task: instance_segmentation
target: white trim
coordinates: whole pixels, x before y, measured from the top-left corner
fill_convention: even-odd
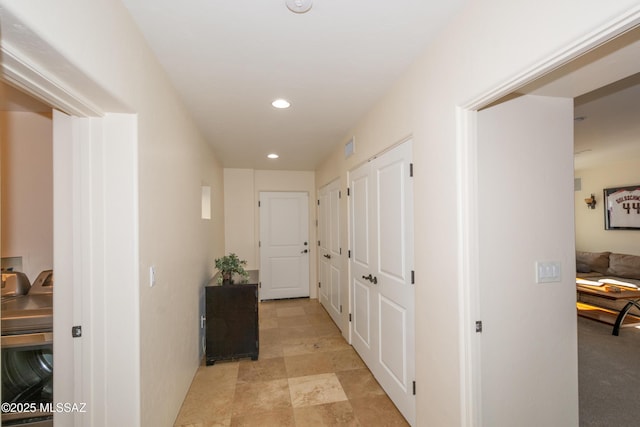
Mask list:
[[[102,170],[99,178],[103,183],[104,198],[101,205],[104,209],[104,228],[96,231],[104,233],[104,258],[99,260],[104,266],[105,301],[93,301],[102,306],[106,315],[104,340],[107,375],[103,384],[107,404],[104,422],[95,425],[101,426],[122,425],[139,427],[141,418],[140,313],[139,236],[139,212],[137,116],[132,114],[117,114],[109,113],[103,118],[104,128],[102,146]]]
[[[53,107],[70,115],[81,117],[101,116],[105,113],[97,106],[76,92],[65,86],[47,72],[45,68],[34,64],[21,52],[3,42],[0,46],[0,73],[3,79],[12,85]]]
[[[78,133],[72,118],[55,110],[53,116],[53,250],[54,256],[53,265],[56,283],[56,291],[53,296],[54,315],[53,320],[54,331],[65,331],[66,333],[55,332],[53,353],[55,369],[54,383],[53,383],[55,402],[73,402],[76,398],[76,345],[81,345],[81,342],[71,337],[70,327],[78,324],[72,305],[76,303],[73,284],[75,279],[74,268],[77,256],[72,237],[76,228],[73,211],[76,185],[74,181],[73,160],[75,142],[73,136]],[[57,412],[54,417],[56,423],[75,425],[73,415]],[[66,381],[59,381],[63,377]]]
[[[570,62],[616,37],[640,25],[640,6],[637,6],[626,13],[605,24],[564,49],[538,62],[522,73],[477,97],[461,105],[462,109],[477,110],[486,106]]]
[[[480,365],[480,341],[475,330],[475,321],[479,320],[478,281],[479,262],[478,257],[478,230],[477,177],[477,111],[457,108],[458,196],[458,226],[459,230],[458,255],[460,262],[458,267],[459,279],[458,286],[459,304],[461,308],[459,337],[462,354],[460,360],[461,412],[462,426],[481,426],[480,383],[479,369]]]
[[[482,426],[481,405],[480,343],[475,331],[475,320],[480,320],[478,293],[478,233],[476,187],[477,159],[477,131],[476,124],[477,110],[488,105],[596,48],[616,37],[640,25],[640,5],[612,20],[567,47],[537,63],[524,72],[458,107],[457,116],[457,175],[460,181],[458,185],[459,197],[458,223],[459,231],[459,280],[458,287],[460,295],[459,304],[460,342],[462,353],[460,365],[461,373],[461,418],[463,426]]]

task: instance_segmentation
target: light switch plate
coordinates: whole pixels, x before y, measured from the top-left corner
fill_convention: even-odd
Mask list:
[[[152,287],[155,285],[156,281],[156,273],[155,266],[151,266],[149,270],[149,286]]]
[[[536,279],[536,283],[546,283],[561,282],[561,263],[554,261],[537,261],[535,264]]]

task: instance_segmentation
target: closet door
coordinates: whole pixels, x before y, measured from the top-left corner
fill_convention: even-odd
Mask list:
[[[329,294],[330,286],[327,285],[330,273],[328,255],[329,232],[328,195],[327,186],[321,188],[318,194],[318,255],[319,287],[319,301],[328,312],[329,310]]]
[[[413,394],[413,383],[415,371],[414,315],[413,254],[413,193],[411,173],[412,142],[406,142],[355,170],[351,175],[350,182],[351,200],[350,223],[352,232],[351,277],[353,301],[353,344],[382,386],[408,421],[413,424],[415,419],[415,398]]]
[[[319,199],[319,224],[320,246],[319,255],[320,277],[320,301],[339,328],[343,330],[342,311],[342,291],[340,270],[341,266],[340,225],[339,205],[341,196],[339,181],[335,180],[321,189]]]
[[[376,352],[378,348],[378,338],[376,333],[377,313],[375,306],[377,290],[372,278],[377,268],[375,260],[376,249],[373,244],[376,240],[375,231],[374,204],[371,199],[376,193],[372,187],[371,164],[366,163],[350,173],[349,178],[350,231],[351,236],[350,249],[350,275],[351,309],[352,316],[351,327],[352,344],[363,360],[374,374],[377,367],[376,360]]]
[[[415,397],[413,393],[413,382],[415,378],[415,351],[414,286],[412,282],[413,258],[413,191],[411,173],[411,143],[407,142],[372,161],[372,173],[375,178],[375,230],[375,267],[374,276],[377,280],[376,309],[378,322],[376,326],[379,344],[376,360],[379,366],[376,370],[378,381],[410,423],[415,423]]]

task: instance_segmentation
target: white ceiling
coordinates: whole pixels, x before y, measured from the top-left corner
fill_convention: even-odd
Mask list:
[[[238,1],[186,0],[177,3],[166,0],[124,0],[205,136],[215,148],[225,167],[268,169],[313,170],[337,144],[346,143],[348,130],[367,112],[420,53],[449,16],[467,0],[456,0],[440,3],[412,0],[314,0],[313,8],[307,14],[294,14],[287,9],[284,0],[261,0],[249,5]],[[640,75],[628,77],[640,72],[640,29],[635,29],[521,89],[517,92],[575,98],[576,114],[587,118],[575,125],[575,169],[640,156]],[[46,111],[50,108],[8,86],[0,85],[0,110]],[[293,103],[289,110],[276,110],[270,104],[276,97],[285,97]],[[275,161],[265,158],[271,151],[282,156]]]
[[[640,159],[640,72],[627,78],[577,98],[575,102],[574,116],[579,119],[575,121],[574,130],[574,165],[576,170],[594,167],[598,165],[609,165],[634,159]]]
[[[640,157],[640,28],[636,28],[605,44],[547,75],[522,88],[517,93],[574,98],[574,117],[584,118],[574,122],[574,167],[578,170]]]
[[[416,58],[446,21],[466,0],[429,1],[419,0],[314,0],[312,9],[304,14],[291,13],[285,5],[285,0],[261,0],[252,2],[209,0],[123,0],[208,141],[214,146],[225,167],[241,167],[261,169],[313,170],[337,144],[346,142],[348,130],[364,115]],[[292,102],[289,110],[276,110],[271,105],[272,100],[283,97]],[[281,157],[274,162],[265,157],[270,152],[277,152]]]

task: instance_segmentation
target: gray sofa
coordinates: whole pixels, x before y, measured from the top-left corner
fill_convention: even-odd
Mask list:
[[[594,252],[576,251],[576,277],[596,281],[604,278],[608,278],[628,283],[632,283],[640,287],[640,256],[607,252]],[[619,310],[624,307],[627,301],[615,301],[582,294],[579,301],[594,305],[611,309]],[[640,311],[634,307],[630,312],[632,314],[640,315]]]

